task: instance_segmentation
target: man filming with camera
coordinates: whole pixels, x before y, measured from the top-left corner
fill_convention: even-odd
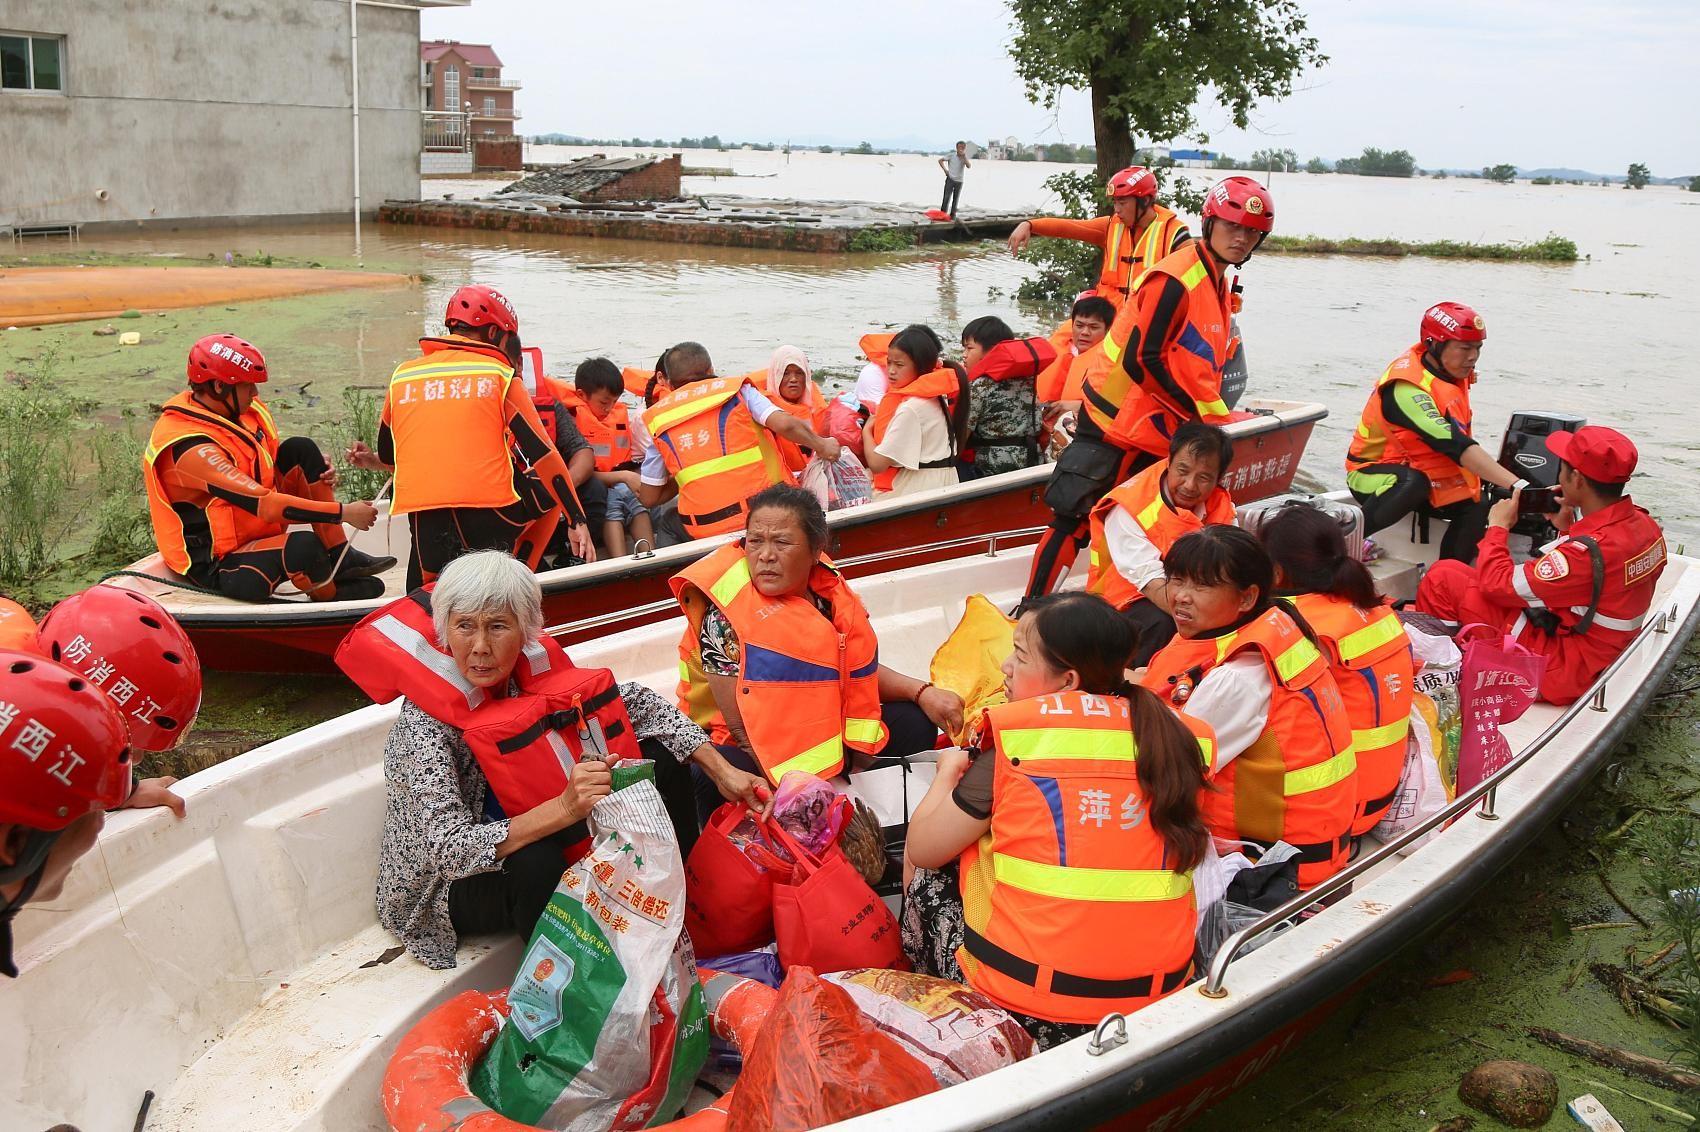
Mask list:
[[[1552,432],[1546,446],[1561,463],[1550,521],[1561,534],[1537,559],[1515,564],[1508,550],[1508,536],[1520,513],[1528,513],[1522,487],[1491,506],[1473,567],[1457,561],[1439,560],[1426,574],[1417,590],[1416,609],[1460,624],[1485,623],[1514,636],[1520,644],[1549,658],[1540,690],[1541,700],[1562,705],[1574,702],[1630,643],[1645,621],[1667,555],[1661,527],[1624,492],[1639,457],[1633,442],[1614,429],[1587,425],[1573,432]]]

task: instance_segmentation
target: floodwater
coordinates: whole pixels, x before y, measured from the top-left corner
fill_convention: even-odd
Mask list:
[[[1496,185],[1474,180],[1391,179],[1277,173],[1271,185],[1280,233],[1480,241],[1537,240],[1551,232],[1572,238],[1586,258],[1572,265],[1261,255],[1244,271],[1245,309],[1240,318],[1256,394],[1322,401],[1331,412],[1312,441],[1306,469],[1326,485],[1342,484],[1341,458],[1368,389],[1387,362],[1412,343],[1422,309],[1441,298],[1468,302],[1485,314],[1490,334],[1475,393],[1478,436],[1493,447],[1508,413],[1520,409],[1568,411],[1624,429],[1644,450],[1636,493],[1679,537],[1700,534],[1700,504],[1688,489],[1700,467],[1700,418],[1681,391],[1690,386],[1687,334],[1700,320],[1700,196],[1669,188]],[[595,353],[643,366],[670,343],[691,337],[706,343],[722,373],[757,369],[780,342],[799,344],[829,377],[847,377],[859,364],[855,342],[863,332],[923,320],[949,337],[971,318],[994,313],[1031,332],[1050,329],[1045,312],[1021,311],[1009,295],[1029,269],[994,244],[930,247],[913,252],[839,256],[366,224],[361,247],[366,264],[429,274],[421,294],[380,299],[349,295],[339,311],[370,307],[351,330],[346,317],[311,342],[256,340],[281,374],[322,394],[343,381],[379,385],[458,285],[474,280],[499,286],[519,307],[527,344],[541,346],[556,373]],[[942,179],[932,157],[687,150],[686,167],[732,168],[737,177],[687,177],[686,192],[909,202],[930,208]],[[85,247],[207,255],[231,249],[308,257],[347,257],[355,247],[346,225],[301,228],[190,229],[92,237]],[[1045,209],[1045,177],[1076,166],[980,161],[967,172],[963,207]],[[421,195],[474,196],[497,183],[431,180]],[[220,321],[235,332],[270,323],[263,306],[233,309]],[[590,149],[532,146],[531,160],[569,159]]]

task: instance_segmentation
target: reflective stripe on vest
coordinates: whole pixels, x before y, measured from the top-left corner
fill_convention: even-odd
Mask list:
[[[1379,726],[1365,729],[1354,729],[1352,734],[1355,751],[1370,751],[1404,742],[1409,734],[1410,718],[1407,716],[1396,721]]]
[[[688,467],[683,467],[674,475],[678,486],[683,487],[704,477],[761,462],[764,458],[764,453],[759,449],[750,449],[745,451],[731,453]]]
[[[1405,634],[1404,626],[1393,616],[1383,616],[1365,627],[1339,638],[1338,645],[1342,660],[1349,663],[1373,652]]]
[[[1283,794],[1290,796],[1327,788],[1349,778],[1356,770],[1355,751],[1350,747],[1323,762],[1303,769],[1285,772],[1283,783]]]
[[[1066,900],[1129,902],[1170,900],[1187,896],[1193,888],[1190,874],[1178,874],[1170,870],[1136,870],[1079,868],[1037,862],[993,852],[993,876],[997,882],[1040,895]]]
[[[1321,660],[1321,654],[1307,638],[1301,638],[1274,658],[1276,673],[1283,683],[1289,682],[1311,665]],[[1224,635],[1216,640],[1217,662],[1221,662],[1228,654],[1240,634],[1237,630]]]

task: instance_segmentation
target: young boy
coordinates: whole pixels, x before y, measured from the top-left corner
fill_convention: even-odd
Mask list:
[[[647,541],[653,548],[654,536],[650,514],[637,498],[639,459],[649,442],[640,416],[631,413],[621,399],[625,386],[620,368],[608,358],[600,357],[584,360],[577,368],[572,389],[564,391],[563,401],[571,408],[576,425],[590,445],[595,458],[595,472],[579,493],[593,526],[600,524],[605,548],[612,558],[628,553],[628,533],[632,542]]]

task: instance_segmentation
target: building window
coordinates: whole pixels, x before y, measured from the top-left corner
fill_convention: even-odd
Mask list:
[[[458,68],[452,65],[445,68],[443,74],[443,97],[444,101],[443,110],[453,112],[458,112],[462,109],[460,95],[460,77]]]
[[[62,55],[62,39],[57,37],[30,36],[13,34],[0,34],[0,89],[63,92]]]
[[[483,101],[483,112],[485,117],[494,117],[496,109],[496,100],[492,97],[486,97]]]
[[[471,67],[471,77],[475,79],[483,79],[486,75],[485,68],[478,66]]]

